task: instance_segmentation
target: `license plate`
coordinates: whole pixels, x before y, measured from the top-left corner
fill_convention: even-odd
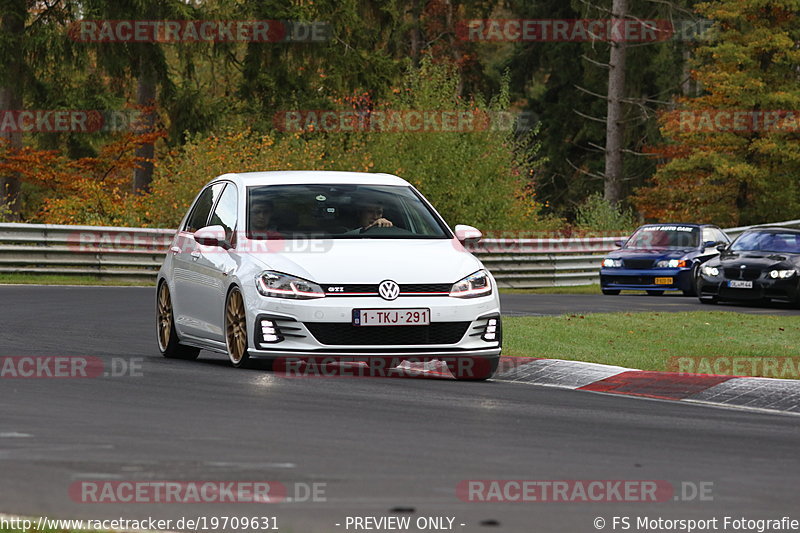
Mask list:
[[[729,280],[728,285],[731,288],[736,288],[753,289],[753,281],[745,280]]]
[[[655,284],[658,285],[669,285],[673,284],[673,278],[671,277],[656,277],[655,280]]]
[[[422,326],[430,324],[430,310],[426,308],[409,308],[405,309],[353,309],[353,325],[358,326]]]

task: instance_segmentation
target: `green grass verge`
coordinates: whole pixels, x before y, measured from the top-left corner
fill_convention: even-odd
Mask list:
[[[502,288],[498,290],[502,294],[602,294],[600,288],[599,284],[594,284],[590,285],[583,285],[564,287],[549,287],[530,289],[518,289]]]
[[[31,284],[54,285],[90,285],[113,286],[154,286],[155,282],[150,280],[112,279],[105,277],[86,275],[65,275],[43,274],[0,274],[0,284]]]
[[[669,364],[672,357],[741,358],[791,358],[800,363],[800,317],[752,315],[727,312],[681,312],[677,313],[605,313],[551,317],[504,317],[504,355],[537,357],[584,361],[647,370],[677,370]],[[755,371],[755,375],[798,378],[799,369],[789,375]],[[705,373],[735,373],[741,375],[754,375],[739,368],[739,372],[700,372]]]

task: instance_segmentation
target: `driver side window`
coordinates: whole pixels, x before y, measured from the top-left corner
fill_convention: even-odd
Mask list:
[[[198,197],[193,207],[185,225],[183,231],[194,233],[197,230],[207,226],[210,213],[215,202],[225,185],[224,183],[218,183],[204,189]]]
[[[229,183],[226,187],[215,208],[210,220],[209,225],[221,225],[225,230],[226,240],[232,242],[237,220],[237,205],[238,197],[236,187]]]

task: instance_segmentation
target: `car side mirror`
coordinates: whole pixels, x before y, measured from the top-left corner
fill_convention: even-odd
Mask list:
[[[716,245],[716,249],[720,252],[724,252],[727,250],[728,246],[728,244],[724,244],[724,243],[717,246]]]
[[[704,242],[703,243],[703,248],[711,248],[721,243],[718,241],[706,241]]]
[[[455,225],[455,237],[463,244],[474,244],[480,241],[482,234],[479,230],[471,226],[465,225]]]
[[[613,245],[619,248],[623,246],[624,242],[625,241],[619,240],[613,242]]]
[[[210,246],[221,247],[226,250],[231,248],[231,245],[226,238],[226,233],[224,228],[218,224],[213,226],[208,226],[197,230],[194,234],[195,241],[204,246]]]

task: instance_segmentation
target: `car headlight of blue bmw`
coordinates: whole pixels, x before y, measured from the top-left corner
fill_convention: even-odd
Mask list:
[[[312,299],[325,297],[324,291],[318,284],[301,278],[278,272],[270,271],[265,271],[256,277],[256,286],[260,294],[270,297],[297,299]]]
[[[602,266],[606,268],[621,268],[622,266],[622,259],[617,259],[607,258],[603,260]]]
[[[796,274],[796,270],[772,270],[769,272],[769,276],[774,279],[785,279],[790,278]]]
[[[489,295],[492,291],[491,282],[487,271],[483,270],[479,270],[457,282],[451,287],[450,296],[461,298],[471,298]]]

